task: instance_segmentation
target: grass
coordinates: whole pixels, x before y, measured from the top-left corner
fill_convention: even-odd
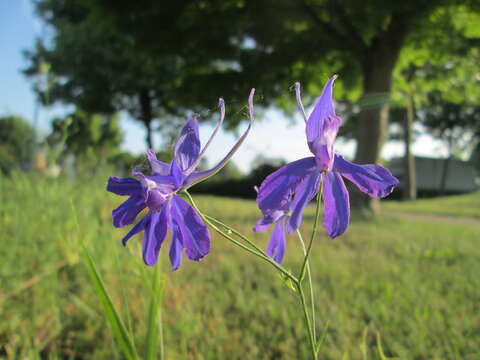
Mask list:
[[[321,333],[327,321],[329,328],[319,359],[382,359],[380,347],[387,358],[412,359],[480,359],[480,254],[478,226],[444,222],[413,221],[395,216],[396,212],[419,212],[432,214],[478,216],[479,193],[464,196],[420,201],[411,204],[391,202],[383,204],[390,214],[368,221],[354,221],[345,235],[333,241],[321,233],[312,250],[311,262],[316,290],[317,334]],[[126,249],[121,246],[120,240],[125,231],[111,227],[109,213],[122,199],[104,191],[105,178],[93,178],[81,184],[64,179],[53,180],[34,175],[17,174],[11,179],[0,178],[0,281],[0,359],[121,359],[82,258],[82,241],[86,245],[98,267],[114,304],[131,332],[140,355],[145,347],[150,301],[152,270],[141,263],[140,237],[132,240]],[[162,311],[166,359],[308,359],[308,346],[296,298],[272,268],[213,235],[211,254],[200,263],[185,260],[179,271],[171,272],[166,251],[162,249],[163,292]],[[195,199],[200,208],[246,234],[265,247],[268,235],[251,233],[251,228],[258,216],[254,202],[202,196]],[[289,237],[285,267],[297,271],[301,261],[301,247],[295,237]],[[314,206],[307,210],[303,227],[304,236],[308,235],[313,220]],[[78,228],[72,209],[72,203],[78,220]]]
[[[426,214],[441,215],[456,217],[468,217],[480,219],[480,191],[470,194],[450,196],[434,199],[419,200],[410,202],[389,201],[385,203],[385,210],[401,211],[405,212]]]

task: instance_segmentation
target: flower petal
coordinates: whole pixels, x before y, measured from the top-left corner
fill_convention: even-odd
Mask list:
[[[183,248],[181,231],[176,223],[171,224],[171,233],[172,231],[171,242],[169,251],[169,255],[172,267],[172,270],[177,270],[180,266],[182,262],[182,254]]]
[[[324,220],[323,224],[329,236],[334,238],[344,233],[348,226],[350,216],[349,195],[342,178],[340,174],[336,172],[323,173],[323,196],[322,196],[324,204]]]
[[[225,105],[224,101],[221,97],[219,100],[220,114],[220,119],[211,135],[209,139],[197,157],[197,159],[191,164],[189,168],[184,171],[185,176],[189,175],[196,169],[200,162],[206,150],[210,144],[223,123],[224,122],[225,114]]]
[[[248,110],[249,118],[249,124],[247,128],[243,134],[227,155],[219,162],[216,166],[209,170],[200,172],[194,172],[188,176],[185,182],[185,187],[190,187],[203,180],[214,175],[224,167],[240,146],[243,142],[247,136],[251,128],[253,121],[254,117],[253,112],[253,98],[255,89],[251,89],[248,101],[249,112]]]
[[[386,168],[374,164],[360,165],[354,164],[344,159],[342,156],[336,155],[334,165],[334,171],[337,171],[352,182],[363,192],[371,196],[380,197],[384,197],[390,194],[393,190],[395,186],[399,184],[399,180],[392,175]]]
[[[137,180],[133,178],[127,178],[109,177],[106,190],[115,194],[120,195],[136,195],[142,193],[142,187],[141,183]]]
[[[318,100],[314,108],[307,121],[306,134],[307,132],[307,140],[309,143],[322,136],[324,119],[328,117],[336,117],[332,96],[333,84],[337,76],[335,75],[328,80],[323,89],[321,95]]]
[[[144,229],[146,225],[149,220],[150,215],[148,214],[140,220],[123,238],[122,241],[123,246],[126,246],[127,241],[133,236],[138,233],[144,230]]]
[[[301,99],[300,84],[301,83],[297,82],[295,84],[295,88],[297,105],[299,109],[303,116],[305,122],[307,122],[307,118],[305,110]]]
[[[304,210],[307,205],[315,196],[319,190],[320,179],[321,177],[320,172],[314,171],[306,178],[300,184],[295,191],[295,196],[293,201],[291,205],[292,212],[288,222],[286,226],[286,231],[291,234],[299,228],[301,224],[302,216]]]
[[[170,165],[157,159],[155,152],[151,149],[149,149],[145,151],[147,158],[148,159],[152,169],[152,173],[164,176],[169,175]]]
[[[122,227],[133,223],[135,219],[139,212],[143,210],[146,206],[144,199],[144,196],[139,195],[135,195],[130,197],[117,208],[112,211],[113,226],[118,227]]]
[[[183,171],[187,169],[194,163],[198,156],[200,151],[200,143],[198,127],[198,123],[197,118],[193,116],[188,118],[184,126],[175,146],[174,152],[174,156],[180,169]]]
[[[285,218],[282,218],[276,225],[272,233],[270,241],[266,250],[266,254],[270,257],[274,259],[278,263],[282,263],[284,256],[286,246],[285,227]]]
[[[333,103],[332,92],[333,84],[337,76],[332,76],[324,87],[321,95],[307,121],[306,131],[308,144],[311,151],[318,159],[320,170],[330,171],[332,167],[334,159],[334,150],[333,145],[339,129],[341,125],[341,119],[336,116]]]
[[[176,159],[173,159],[172,163],[171,164],[170,173],[176,188],[180,188],[182,184],[184,179],[184,175],[182,171],[178,165]]]
[[[172,206],[171,217],[172,215],[172,221],[177,224],[182,236],[183,244],[186,250],[186,255],[190,260],[199,261],[210,252],[210,235],[206,225],[196,211],[186,202],[181,198],[177,196],[173,196],[171,200]]]
[[[286,214],[286,211],[279,210],[277,211],[273,211],[272,213],[264,215],[262,218],[257,221],[256,225],[252,230],[255,232],[264,232],[268,230],[269,226],[277,221],[283,216]]]
[[[168,228],[167,225],[167,206],[163,206],[160,212],[155,212],[151,213],[150,218],[148,222],[145,227],[145,234],[143,244],[143,259],[146,265],[151,266],[156,265],[161,245],[166,237]]]
[[[289,208],[291,197],[294,193],[296,188],[299,183],[314,171],[316,171],[315,157],[308,157],[293,162],[286,165],[269,175],[262,183],[259,189],[257,197],[257,203],[263,214],[270,214],[274,211],[279,210],[283,210],[287,211]]]

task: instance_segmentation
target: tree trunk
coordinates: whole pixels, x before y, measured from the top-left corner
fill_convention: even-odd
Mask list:
[[[363,88],[362,103],[365,104],[359,115],[359,123],[357,127],[357,148],[355,160],[359,164],[373,163],[380,164],[380,153],[387,135],[389,103],[393,71],[407,32],[407,20],[406,16],[393,15],[388,27],[370,46],[363,61]],[[377,211],[379,203],[377,199],[358,193],[352,193],[352,206],[358,209]]]
[[[416,172],[415,163],[415,159],[412,153],[411,149],[413,134],[414,111],[413,96],[410,94],[408,94],[408,105],[406,111],[406,115],[404,119],[404,140],[405,144],[404,167],[404,171],[403,198],[406,200],[415,200],[417,197]]]
[[[139,100],[141,112],[141,119],[144,124],[146,128],[146,142],[149,149],[153,149],[153,142],[152,119],[153,121],[152,114],[152,100],[148,89],[145,88],[140,91],[139,96]]]
[[[443,164],[442,171],[440,186],[439,193],[441,196],[445,195],[447,186],[448,174],[452,157],[450,154],[446,159],[443,160]]]
[[[447,158],[443,161],[442,173],[440,181],[439,195],[445,195],[447,188],[448,175],[451,162],[451,161],[453,157],[452,153],[453,143],[453,133],[449,133],[447,138],[448,146],[448,154]]]

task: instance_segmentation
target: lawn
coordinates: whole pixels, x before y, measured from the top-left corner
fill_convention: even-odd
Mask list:
[[[447,221],[437,222],[406,219],[398,214],[408,212],[479,217],[479,193],[469,195],[421,201],[413,203],[384,202],[384,215],[370,220],[354,220],[345,235],[332,241],[321,232],[312,249],[312,265],[316,292],[317,332],[330,325],[319,359],[381,359],[379,347],[388,358],[411,359],[480,359],[480,311],[480,226]],[[0,234],[2,246],[0,253],[0,359],[121,359],[86,270],[81,252],[82,242],[88,248],[98,266],[117,309],[134,334],[137,348],[144,348],[152,269],[141,264],[140,237],[133,239],[125,249],[119,241],[126,230],[112,228],[109,217],[111,211],[122,199],[104,191],[106,177],[95,177],[76,183],[63,179],[52,180],[33,175],[16,174],[10,179],[0,178]],[[200,263],[185,260],[179,271],[171,272],[164,248],[161,257],[164,286],[162,306],[166,359],[308,359],[308,346],[296,297],[270,266],[213,235],[211,254]],[[251,233],[251,228],[259,215],[253,201],[201,196],[195,199],[203,211],[231,225],[265,248],[268,235]],[[297,272],[300,264],[301,248],[293,235],[288,241],[285,267]],[[315,209],[312,204],[306,214],[302,233],[308,237]]]

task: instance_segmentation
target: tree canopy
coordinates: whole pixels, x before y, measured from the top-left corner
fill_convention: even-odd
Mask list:
[[[28,72],[32,73],[40,61],[47,61],[59,78],[52,92],[53,99],[76,103],[88,111],[103,112],[125,110],[146,125],[148,146],[152,146],[151,135],[153,123],[161,118],[162,131],[187,109],[198,111],[213,108],[217,97],[223,96],[241,108],[249,87],[259,88],[264,106],[274,102],[287,109],[294,102],[288,88],[296,81],[302,81],[304,94],[317,95],[326,79],[334,73],[341,74],[336,90],[336,98],[356,101],[359,111],[354,128],[357,145],[356,160],[361,163],[380,162],[380,151],[386,138],[392,89],[401,89],[406,81],[402,71],[412,66],[422,67],[448,63],[447,57],[452,53],[459,55],[478,45],[474,24],[468,15],[480,12],[480,4],[474,0],[406,0],[399,2],[368,0],[360,2],[352,0],[300,0],[222,1],[216,0],[161,2],[142,0],[131,2],[107,0],[39,0],[37,6],[40,14],[56,31],[51,43],[40,43],[30,55],[32,65]]]

